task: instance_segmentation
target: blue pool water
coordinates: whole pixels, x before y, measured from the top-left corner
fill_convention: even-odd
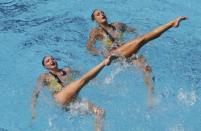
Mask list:
[[[89,1],[74,0],[0,0],[0,63],[0,84],[1,82],[0,91],[0,130],[3,129],[15,131],[89,131],[93,130],[93,117],[89,115],[87,116],[73,115],[60,109],[52,100],[49,93],[45,91],[40,95],[37,107],[37,117],[33,122],[31,119],[31,97],[35,82],[39,74],[45,71],[41,65],[41,60],[44,55],[51,54],[57,58],[61,67],[65,66],[69,66],[84,73],[100,62],[103,58],[90,55],[86,49],[86,42],[90,29],[97,25],[90,20],[91,12],[97,8],[103,9],[111,22],[114,21],[120,21],[136,28],[138,34],[143,34],[181,15],[185,15],[189,17],[189,21],[184,21],[178,29],[171,29],[164,34],[158,39],[151,42],[144,47],[139,53],[144,55],[152,67],[155,78],[155,90],[156,106],[150,110],[147,106],[147,94],[142,74],[137,70],[126,64],[122,65],[117,63],[105,68],[96,79],[91,82],[80,92],[80,96],[91,101],[106,110],[105,125],[105,131],[196,131],[201,130],[201,42],[201,22],[200,0],[139,0],[104,0],[100,1],[96,0]],[[134,35],[127,35],[126,40],[134,38]]]

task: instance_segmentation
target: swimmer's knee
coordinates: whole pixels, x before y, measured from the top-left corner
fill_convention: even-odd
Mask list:
[[[151,40],[155,39],[161,36],[161,32],[157,30],[155,30],[143,36],[142,43],[146,43],[150,41]]]

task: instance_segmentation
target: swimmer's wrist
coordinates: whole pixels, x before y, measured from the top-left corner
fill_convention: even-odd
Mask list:
[[[101,63],[101,67],[102,65],[103,67],[108,65],[108,63],[106,59]]]

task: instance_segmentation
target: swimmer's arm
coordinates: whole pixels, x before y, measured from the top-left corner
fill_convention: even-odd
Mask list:
[[[94,29],[90,32],[89,38],[87,42],[87,45],[86,46],[89,51],[94,55],[99,55],[100,54],[94,46],[95,46],[96,40],[96,35],[97,31],[98,30]]]
[[[35,110],[37,99],[39,95],[40,91],[44,86],[45,83],[44,79],[45,81],[45,75],[41,75],[38,79],[36,85],[36,86],[33,92],[32,97],[32,119],[34,119],[36,115]]]

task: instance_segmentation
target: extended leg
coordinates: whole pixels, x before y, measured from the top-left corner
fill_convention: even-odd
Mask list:
[[[153,95],[154,91],[153,78],[151,72],[152,74],[152,70],[150,66],[148,65],[147,64],[146,60],[143,56],[139,56],[137,59],[133,60],[133,64],[135,64],[143,73],[144,77],[144,81],[147,87],[148,91],[148,105],[151,106],[153,105]]]
[[[139,56],[137,59],[133,60],[133,65],[134,63],[137,67],[138,68],[143,72],[144,76],[144,81],[148,88],[149,93],[152,93],[153,95],[154,89],[153,82],[151,72],[152,74],[152,70],[150,66],[148,64],[147,66],[146,58],[145,60],[144,56]]]
[[[133,40],[132,40],[129,42],[116,49],[117,50],[113,51],[113,54],[116,54],[118,56],[129,57],[133,55],[131,54],[137,53],[140,48],[148,42],[159,37],[160,35],[169,29],[173,27],[178,27],[180,22],[181,21],[186,19],[188,17],[178,17],[177,19],[170,22],[157,28],[150,32]]]
[[[104,66],[109,64],[112,57],[109,57],[107,58],[102,62],[88,72],[80,78],[80,79],[73,82],[64,87],[63,90],[58,93],[54,94],[55,99],[59,104],[63,105],[68,104],[81,89],[84,85],[85,85],[99,73],[104,67]]]
[[[87,104],[90,111],[91,112],[95,115],[95,131],[103,131],[104,125],[104,119],[105,111],[101,108],[100,108],[93,104],[88,101]]]

